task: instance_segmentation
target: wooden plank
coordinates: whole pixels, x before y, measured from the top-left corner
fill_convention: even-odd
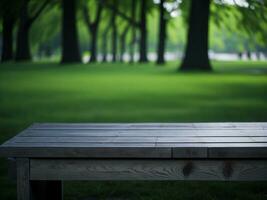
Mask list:
[[[177,129],[181,129],[189,127],[193,128],[193,125],[188,123],[180,124],[168,124],[148,123],[135,123],[129,124],[125,123],[88,123],[82,124],[84,123],[66,123],[68,124],[60,123],[52,123],[50,124],[35,124],[30,128],[33,129],[163,129],[171,129],[175,128]]]
[[[265,146],[257,147],[246,147],[248,146],[242,147],[233,147],[231,148],[226,146],[224,147],[209,147],[208,150],[208,157],[211,158],[267,158],[267,150],[266,145],[267,145],[266,143]]]
[[[178,159],[187,158],[207,158],[208,156],[208,152],[207,147],[202,147],[198,146],[200,147],[182,147],[172,148],[172,158],[180,158]]]
[[[70,159],[66,160],[62,159],[51,160],[43,159],[33,159],[31,162],[31,172],[30,176],[31,180],[202,180],[209,181],[213,180],[232,181],[267,181],[267,160],[183,160],[98,160],[84,160]]]
[[[67,137],[77,137],[104,136],[109,137],[114,136],[118,136],[125,137],[130,136],[135,137],[142,137],[140,136],[146,137],[155,136],[153,137],[174,136],[179,137],[192,136],[207,137],[211,136],[215,137],[230,136],[228,137],[245,136],[267,136],[267,130],[125,130],[121,131],[121,130],[73,130],[66,129],[60,130],[49,130],[43,129],[45,130],[30,130],[26,131],[18,136],[25,137],[56,137],[60,136]]]
[[[265,137],[252,137],[252,139],[256,142],[266,142],[267,144],[267,136]]]
[[[183,129],[194,130],[208,129],[213,130],[241,130],[252,129],[257,130],[255,129],[263,130],[265,126],[266,128],[266,123],[193,123],[195,124],[187,123],[169,123],[165,124],[151,123],[127,124],[119,123],[111,124],[113,123],[107,124],[96,123],[82,124],[72,124],[57,123],[53,124],[37,124],[32,126],[31,129],[97,129],[106,129],[121,130],[125,129],[129,130],[136,129],[142,129],[147,130],[145,129],[158,130],[160,129],[167,130]]]
[[[172,142],[176,143],[180,142],[181,143],[217,143],[215,142],[226,143],[237,142],[242,143],[247,142],[245,143],[252,142],[256,142],[249,137],[158,137],[157,143],[165,142],[166,143],[172,143]]]
[[[145,143],[149,144],[149,143],[153,144],[158,143],[248,143],[267,142],[263,138],[259,139],[253,139],[249,137],[19,137],[11,143],[5,144],[9,146],[12,145],[14,146],[22,144],[25,146],[35,146],[35,144],[40,144],[44,147],[53,145],[53,146],[57,145],[68,144],[68,143],[75,144],[78,146],[83,144],[89,146],[92,144],[97,143],[105,145],[108,144],[124,143],[125,144],[130,143],[128,144],[135,143]]]
[[[26,132],[22,135],[20,136],[28,137],[26,136],[33,137],[52,137],[65,136],[72,137],[76,136],[79,137],[100,136],[108,136],[106,137],[114,136],[129,137],[127,136],[136,137],[142,137],[171,136],[197,136],[198,131],[178,130],[147,130],[122,130],[124,131],[116,130],[70,130],[66,129],[66,130],[33,130]],[[241,135],[241,132],[236,134]]]
[[[157,138],[155,137],[116,137],[118,136],[112,137],[98,137],[94,136],[92,137],[18,137],[12,142],[17,143],[97,143],[95,142],[102,143],[135,143],[139,142],[146,143],[155,143]]]
[[[227,147],[231,148],[242,147],[246,147],[250,148],[257,147],[267,148],[267,143],[174,143],[169,143],[161,142],[163,143],[158,143],[157,142],[156,147],[162,148],[160,147],[168,147],[175,148],[180,147],[178,148],[187,147],[222,147]]]
[[[172,152],[175,157],[180,155],[182,158],[188,154],[189,158],[193,156],[198,157],[203,155],[205,159],[208,147],[210,155],[216,154],[216,149],[227,147],[227,157],[241,155],[246,158],[245,148],[249,148],[249,157],[253,157],[253,153],[252,148],[267,148],[267,130],[261,129],[267,126],[267,123],[181,123],[142,123],[134,124],[130,123],[124,124],[119,123],[115,124],[111,123],[99,124],[95,123],[91,124],[68,124],[60,123],[58,124],[35,124],[5,143],[0,148],[0,155],[15,157],[23,157],[26,155],[30,157],[38,157],[38,153],[43,157],[55,156],[98,157],[106,156],[110,158],[114,157],[123,158],[128,155],[132,158],[148,158],[152,155],[152,158],[163,157],[170,158]],[[258,152],[255,149],[255,157],[259,156]],[[265,153],[259,154],[265,159]],[[237,149],[242,146],[242,153]],[[108,148],[111,153],[107,153]],[[236,152],[236,148],[238,153],[230,153]],[[133,151],[134,147],[137,150]]]
[[[29,158],[36,157],[45,158],[49,157],[56,158],[69,158],[67,157],[74,158],[171,158],[172,155],[171,148],[167,147],[160,148],[152,147],[138,147],[138,148],[134,146],[130,147],[121,147],[115,146],[107,147],[100,146],[92,147],[61,147],[56,145],[53,147],[18,147],[14,148],[10,147],[3,148],[1,153],[3,156],[10,157],[11,155],[17,157],[31,157]]]
[[[17,163],[17,200],[30,200],[30,195],[31,197],[30,190],[30,166],[29,159],[25,158],[17,158],[16,165]]]
[[[81,148],[102,147],[111,147],[109,148],[116,147],[120,147],[125,148],[130,147],[134,147],[138,148],[143,147],[147,148],[152,147],[156,147],[156,144],[154,143],[132,142],[133,143],[127,142],[119,142],[113,143],[97,142],[79,143],[80,142],[66,143],[59,143],[61,142],[56,143],[48,142],[24,143],[20,142],[22,143],[9,143],[2,146],[0,150],[0,154],[5,151],[6,148],[22,148],[20,147],[32,148],[34,151],[36,146],[37,147],[43,148],[50,147],[70,147],[77,148],[77,149]]]
[[[98,142],[105,143],[109,143],[114,141],[115,137],[17,137],[16,140],[13,141],[13,143],[94,143]]]
[[[126,128],[131,127],[193,127],[193,124],[191,123],[35,123],[30,127],[33,128],[44,128],[49,127],[47,128],[56,127],[68,127],[66,128],[73,127],[128,127]]]

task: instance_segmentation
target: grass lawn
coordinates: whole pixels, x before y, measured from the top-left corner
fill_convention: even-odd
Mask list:
[[[192,122],[267,121],[267,62],[213,62],[214,73],[176,73],[177,63],[170,63],[166,66],[160,67],[153,64],[140,65],[116,64],[72,65],[63,66],[58,64],[47,63],[27,64],[0,64],[0,139],[1,143],[34,122]],[[186,182],[178,181],[176,182],[71,182],[65,184],[65,194],[67,200],[84,199],[91,197],[98,199],[105,199],[109,197],[116,199],[209,199],[215,200],[220,199],[251,199],[255,200],[267,199],[267,182],[242,183],[238,182],[225,183],[221,182]],[[15,184],[7,180],[7,166],[4,158],[0,158],[0,200],[16,199]]]

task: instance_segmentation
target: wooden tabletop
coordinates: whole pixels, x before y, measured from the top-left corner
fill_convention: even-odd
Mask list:
[[[239,158],[267,158],[267,123],[85,123],[81,124],[65,123],[55,123],[51,124],[45,123],[34,124],[0,146],[0,155],[7,157],[53,158],[57,157],[62,158],[158,158]]]

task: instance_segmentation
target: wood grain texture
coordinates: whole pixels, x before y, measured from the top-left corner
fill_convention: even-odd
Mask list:
[[[43,159],[33,159],[31,162],[31,180],[198,180],[245,181],[267,181],[267,160],[114,160],[99,160],[66,159],[68,160],[61,159],[51,160]]]
[[[267,158],[267,146],[263,147],[262,146],[258,147],[246,147],[248,146],[240,147],[235,147],[231,148],[224,146],[226,147],[218,147],[208,148],[208,152],[209,158]]]
[[[31,195],[30,190],[31,192],[30,185],[30,164],[29,159],[25,158],[19,158],[16,160],[17,172],[17,200],[30,200]]]
[[[231,123],[226,123],[80,123],[76,124],[74,123],[34,124],[0,146],[0,155],[12,157],[52,157],[103,158],[134,158],[219,158],[231,158],[239,156],[242,158],[267,158],[266,152],[267,144],[267,123]]]
[[[12,148],[8,147],[6,148],[2,148],[2,154],[9,156],[14,155],[18,157],[33,157],[48,158],[46,157],[55,158],[171,158],[172,153],[171,148],[167,147],[158,148],[134,146],[130,147],[129,146],[121,147],[115,146],[113,145],[109,147],[102,147],[102,145],[99,147],[79,147],[75,146],[63,147],[56,145],[53,147],[45,147],[45,149],[42,145],[38,147],[20,147]]]

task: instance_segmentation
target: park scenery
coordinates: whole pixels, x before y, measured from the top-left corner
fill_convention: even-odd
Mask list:
[[[0,144],[35,122],[93,123],[156,122],[162,123],[195,122],[267,122],[267,0],[262,0],[0,0],[0,51],[1,55],[0,72]],[[123,200],[134,199],[153,200],[172,199],[183,200],[187,199],[202,200],[267,200],[267,182],[230,182],[168,181],[164,182],[144,181],[115,181],[101,182],[92,181],[84,182],[64,182],[64,198],[68,200],[85,200],[104,199]],[[5,158],[0,158],[0,200],[16,200],[16,183],[9,178],[7,173],[8,163]]]

